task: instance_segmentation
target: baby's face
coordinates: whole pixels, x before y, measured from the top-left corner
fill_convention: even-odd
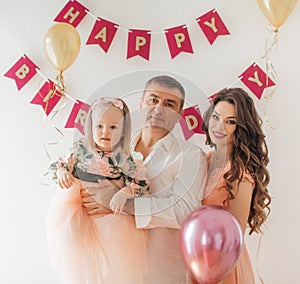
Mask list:
[[[93,113],[92,122],[93,120],[93,138],[97,148],[102,151],[108,152],[112,150],[120,141],[123,135],[124,123],[122,110],[113,106],[107,107],[103,106]]]

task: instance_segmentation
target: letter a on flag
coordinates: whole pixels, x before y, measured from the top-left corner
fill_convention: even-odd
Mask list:
[[[4,75],[4,76],[12,79],[15,80],[17,87],[18,90],[22,89],[28,82],[37,72],[36,69],[40,69],[25,55],[19,59]]]
[[[88,45],[97,44],[106,52],[108,52],[108,50],[112,42],[117,30],[118,25],[115,24],[106,20],[98,18],[98,19],[95,23],[91,33],[88,40],[86,44]]]

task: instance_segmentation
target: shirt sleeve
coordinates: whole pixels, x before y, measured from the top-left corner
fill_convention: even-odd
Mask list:
[[[179,163],[180,165],[173,174],[172,181],[171,179],[166,188],[161,189],[165,192],[169,192],[166,197],[161,197],[159,192],[156,194],[151,194],[151,186],[150,189],[150,195],[137,198],[134,199],[135,209],[136,228],[153,228],[157,227],[180,228],[182,223],[189,213],[200,206],[207,177],[207,165],[205,153],[198,147],[194,145],[186,149],[177,155],[176,160],[173,164]],[[167,165],[171,167],[173,165]]]

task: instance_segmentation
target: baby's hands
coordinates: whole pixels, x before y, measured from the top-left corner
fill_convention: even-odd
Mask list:
[[[75,180],[75,179],[72,174],[68,172],[65,168],[61,167],[62,168],[58,168],[56,174],[57,174],[57,178],[58,184],[61,188],[65,188],[67,189],[71,187],[74,184]]]
[[[110,208],[116,213],[122,213],[127,199],[131,199],[133,196],[130,189],[126,187],[117,192],[112,198],[110,201]]]

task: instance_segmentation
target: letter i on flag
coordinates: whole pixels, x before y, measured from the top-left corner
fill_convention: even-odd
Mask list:
[[[81,4],[78,2],[74,0],[70,0],[64,7],[56,17],[54,20],[56,22],[65,22],[70,24],[74,27],[76,28],[86,15],[89,10]]]
[[[19,59],[4,75],[4,76],[12,79],[15,80],[17,87],[18,90],[21,90],[28,82],[37,72],[36,69],[40,69],[25,55]]]
[[[149,60],[150,50],[150,44],[151,36],[150,31],[146,30],[129,30],[128,35],[128,40],[127,59],[128,59],[137,55],[141,56],[142,57],[147,60]]]
[[[247,86],[258,99],[260,99],[263,93],[264,89],[275,85],[275,84],[267,74],[255,63],[254,63],[244,71],[239,77],[242,82]]]
[[[50,80],[49,81],[45,83],[30,103],[33,104],[41,105],[43,108],[47,116],[50,113],[59,101],[63,95],[58,91],[54,83]]]
[[[89,112],[90,105],[87,104],[78,100],[76,100],[76,102],[73,107],[65,126],[65,128],[76,128],[80,131],[83,136],[84,134],[84,129],[85,121],[87,116],[88,110]]]
[[[193,53],[193,50],[188,31],[186,25],[181,25],[183,26],[180,26],[168,29],[165,30],[165,33],[171,56],[172,59],[182,52]]]
[[[211,45],[212,45],[218,36],[224,35],[228,35],[230,34],[224,23],[216,10],[212,10],[198,18],[197,19],[198,24]]]
[[[180,120],[180,124],[185,138],[185,140],[187,140],[196,133],[202,134],[206,134],[205,133],[202,129],[202,117],[199,109],[198,106],[194,106],[184,109],[183,114]]]

